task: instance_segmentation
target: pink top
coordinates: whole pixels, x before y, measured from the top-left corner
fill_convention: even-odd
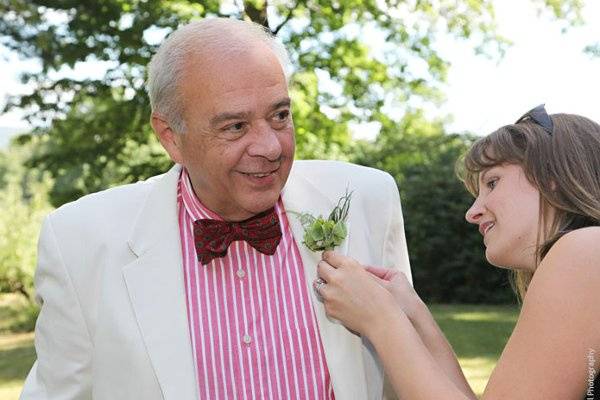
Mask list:
[[[200,399],[335,399],[322,345],[303,270],[302,261],[280,198],[275,207],[282,229],[282,239],[275,254],[270,256],[260,253],[243,241],[232,242],[225,257],[215,259],[205,266],[197,261],[193,235],[193,222],[198,219],[222,219],[203,205],[194,194],[186,169],[182,169],[178,187],[179,222],[182,248],[188,319]]]

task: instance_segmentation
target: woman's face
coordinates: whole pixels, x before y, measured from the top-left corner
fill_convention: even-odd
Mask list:
[[[478,225],[486,247],[486,259],[495,266],[517,269],[535,270],[535,252],[539,219],[540,199],[540,193],[527,179],[521,166],[513,164],[502,164],[480,172],[479,180],[479,194],[466,214],[467,221]]]

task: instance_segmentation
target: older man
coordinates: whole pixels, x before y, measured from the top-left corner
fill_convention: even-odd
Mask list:
[[[397,188],[388,173],[339,162],[309,161],[293,163],[295,141],[286,76],[286,50],[257,25],[234,20],[214,19],[195,22],[176,30],[162,45],[149,66],[148,90],[152,107],[152,126],[175,165],[169,172],[146,181],[93,194],[58,209],[45,220],[40,240],[36,287],[42,306],[36,329],[37,360],[27,379],[21,399],[381,399],[383,392],[382,370],[370,346],[328,317],[311,287],[320,255],[302,245],[303,227],[291,211],[328,215],[348,186],[354,191],[347,223],[348,235],[338,250],[367,263],[399,268],[410,275]]]

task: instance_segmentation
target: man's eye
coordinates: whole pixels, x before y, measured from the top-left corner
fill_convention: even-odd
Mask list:
[[[486,183],[486,186],[490,189],[494,189],[496,186],[498,179],[499,178],[494,178],[490,180]]]
[[[288,119],[290,113],[289,110],[284,110],[275,114],[275,119],[278,121],[284,121]]]
[[[235,132],[240,131],[244,128],[245,124],[244,122],[240,122],[233,124],[229,125],[224,129],[226,130],[233,131]]]

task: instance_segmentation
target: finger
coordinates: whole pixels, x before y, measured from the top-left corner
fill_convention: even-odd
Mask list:
[[[335,291],[335,288],[331,284],[327,282],[322,278],[317,278],[313,283],[313,288],[322,302],[328,307],[330,307],[329,301],[330,299],[330,293],[332,293],[332,290]]]
[[[318,288],[318,293],[324,303],[327,304],[329,300],[330,296],[330,292],[331,288],[330,284],[325,283]]]
[[[335,268],[325,261],[321,260],[317,265],[317,276],[321,278],[326,282],[331,282],[334,280],[333,275],[334,275],[336,270]]]
[[[322,291],[327,284],[326,283],[322,278],[318,278],[313,281],[313,289],[315,290],[316,294],[322,298]]]
[[[380,267],[368,266],[365,269],[373,275],[376,276],[381,279],[387,281],[392,281],[398,277],[400,273],[398,270]]]
[[[386,287],[389,283],[389,281],[383,278],[381,278],[373,274],[369,274],[368,277],[372,279],[376,282],[381,286]]]
[[[365,269],[372,274],[377,277],[381,279],[388,280],[385,278],[389,276],[389,274],[390,270],[386,268],[373,266],[366,266]]]
[[[323,260],[335,268],[345,268],[360,265],[355,259],[336,253],[332,251],[327,251],[323,253]]]
[[[329,257],[334,254],[335,254],[334,251],[330,250],[327,250],[322,253],[322,259],[326,259],[324,258]]]
[[[403,271],[395,270],[389,270],[394,272],[392,273],[390,273],[389,278],[391,280],[399,280],[408,283],[410,283],[407,276]]]

